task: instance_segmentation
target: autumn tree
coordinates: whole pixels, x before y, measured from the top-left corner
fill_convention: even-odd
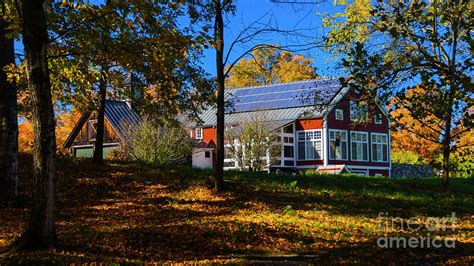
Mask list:
[[[15,64],[14,51],[14,42],[11,30],[9,30],[9,18],[12,11],[12,7],[1,1],[0,6],[0,202],[9,201],[15,199],[17,195],[18,189],[18,134],[17,111],[17,105],[16,86],[12,82],[8,80],[5,68],[11,64]]]
[[[450,155],[459,148],[456,144],[461,136],[472,128],[472,115],[468,111],[472,106],[472,57],[470,52],[473,48],[471,39],[472,19],[472,4],[468,1],[428,2],[417,1],[409,3],[398,2],[394,3],[378,2],[370,9],[371,18],[368,24],[371,39],[365,44],[357,43],[349,49],[348,57],[342,62],[349,72],[348,78],[342,82],[356,91],[375,96],[395,97],[395,108],[405,108],[411,116],[425,127],[436,133],[435,137],[423,133],[419,136],[433,143],[441,145],[443,178],[443,190],[447,192],[450,175]],[[407,94],[415,85],[423,89],[423,94]],[[381,39],[384,46],[377,45]],[[401,128],[407,129],[406,125],[400,124]],[[435,117],[438,123],[429,117]]]
[[[54,116],[47,56],[48,46],[48,36],[44,0],[20,1],[18,12],[21,16],[22,37],[25,53],[27,77],[32,107],[32,117],[34,132],[34,163],[33,196],[30,219],[27,228],[19,242],[21,247],[32,248],[48,248],[53,245],[55,236],[55,155],[55,129]]]
[[[261,171],[270,166],[274,159],[274,154],[280,151],[281,147],[277,142],[277,134],[271,126],[271,120],[264,116],[256,116],[242,122],[239,126],[227,129],[225,135],[228,142],[228,148],[232,156],[234,157],[242,171]]]
[[[252,51],[249,57],[241,59],[238,63],[234,65],[231,71],[229,71],[229,76],[226,80],[226,86],[232,88],[280,83],[306,80],[316,78],[316,69],[312,65],[312,60],[299,55],[295,55],[291,52],[287,51],[283,51],[277,46],[272,47],[265,47]]]
[[[95,144],[94,161],[102,162],[102,142],[105,100],[111,94],[120,98],[134,94],[124,90],[123,82],[131,72],[142,78],[141,92],[153,90],[151,98],[142,102],[151,108],[143,108],[149,111],[167,112],[171,116],[183,111],[195,112],[199,105],[209,100],[212,89],[207,75],[198,64],[198,58],[202,51],[201,46],[204,42],[200,34],[178,24],[177,19],[186,14],[185,4],[167,2],[131,1],[125,2],[107,0],[105,4],[77,3],[54,3],[52,25],[54,53],[50,55],[52,62],[59,62],[57,70],[65,79],[58,81],[58,89],[64,93],[63,97],[74,100],[74,96],[87,95],[94,100],[93,109],[98,110],[97,140]],[[106,88],[114,87],[113,93]]]

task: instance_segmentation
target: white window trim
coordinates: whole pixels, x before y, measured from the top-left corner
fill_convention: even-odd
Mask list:
[[[341,109],[335,109],[335,120],[339,121],[343,121],[344,119],[344,111]],[[338,113],[340,113],[341,117],[341,119],[338,119]]]
[[[387,163],[389,159],[389,151],[388,138],[388,134],[384,133],[371,133],[370,139],[371,157],[371,161],[374,162],[378,162]],[[373,144],[387,145],[386,146],[387,158],[388,159],[384,161],[382,157],[382,160],[374,160],[373,156],[372,145]],[[375,141],[374,143],[372,140],[372,136],[385,136],[385,138],[386,142],[384,143]]]
[[[323,130],[321,129],[317,129],[313,130],[301,130],[294,132],[296,133],[294,142],[296,147],[295,152],[295,159],[298,161],[315,161],[324,160],[323,134]],[[303,132],[305,133],[305,142],[309,140],[306,140],[306,132],[320,132],[321,137],[320,139],[321,147],[320,158],[316,159],[316,158],[311,159],[307,159],[306,152],[306,148],[305,150],[305,159],[299,159],[299,145],[298,145],[300,141],[299,138],[299,133],[300,133]],[[306,143],[305,146],[306,147]]]
[[[350,145],[349,140],[348,131],[346,130],[333,129],[329,129],[328,140],[329,145],[328,148],[329,155],[328,155],[330,160],[346,161],[349,159],[349,155],[348,146]],[[340,132],[340,133],[342,132],[346,133],[346,141],[345,139],[346,145],[346,159],[339,159],[333,158],[332,159],[330,150],[331,136],[331,132],[335,132],[333,133]]]
[[[382,114],[378,113],[374,115],[374,124],[382,124]]]
[[[196,128],[196,139],[198,140],[202,140],[202,136],[203,138],[202,134],[203,132],[202,128]],[[199,135],[198,133],[199,131]]]
[[[370,159],[369,147],[370,145],[369,136],[368,132],[360,131],[350,131],[349,136],[350,134],[350,138],[351,152],[350,150],[351,156],[350,154],[351,161],[364,162],[368,162]],[[366,135],[366,140],[365,142],[361,141],[355,141],[353,142],[359,143],[366,143],[367,156],[367,160],[357,160],[353,158],[352,153],[352,143],[353,143],[352,137],[352,133],[361,133]]]

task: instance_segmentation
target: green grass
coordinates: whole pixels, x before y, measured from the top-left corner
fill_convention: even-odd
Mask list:
[[[464,263],[473,259],[474,249],[474,200],[474,179],[451,179],[449,194],[441,193],[441,180],[436,178],[422,179],[391,179],[379,177],[312,175],[282,175],[259,173],[225,172],[225,191],[217,194],[212,191],[212,171],[180,167],[158,167],[137,163],[111,162],[102,167],[93,166],[88,160],[61,160],[58,165],[58,246],[54,250],[38,252],[15,252],[0,258],[0,262],[29,264],[68,263],[74,262],[85,263],[95,262],[135,264],[158,262],[219,263],[266,262],[277,260],[290,260],[320,263],[330,262],[343,263]],[[456,231],[439,232],[439,236],[457,238],[457,248],[453,250],[439,249],[377,249],[376,240],[382,236],[426,236],[426,231],[412,232],[398,228],[380,228],[378,217],[381,212],[390,217],[400,217],[405,220],[415,216],[425,221],[428,217],[443,217],[454,212],[459,219]],[[27,207],[31,196],[29,171],[22,171],[22,197],[26,205],[0,209],[0,248],[6,248],[21,232],[28,219]]]

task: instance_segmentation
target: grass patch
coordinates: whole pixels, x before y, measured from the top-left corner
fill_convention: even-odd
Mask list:
[[[110,162],[102,167],[93,166],[88,160],[61,160],[58,164],[58,208],[57,220],[58,242],[57,248],[49,251],[9,253],[0,257],[0,264],[13,264],[88,263],[93,262],[135,264],[159,262],[217,263],[252,262],[257,256],[259,262],[268,258],[286,260],[295,254],[305,262],[373,263],[465,263],[472,260],[474,240],[473,232],[474,188],[473,179],[452,179],[449,195],[440,193],[440,179],[391,179],[376,177],[344,176],[299,176],[256,173],[226,172],[226,191],[216,194],[210,189],[212,172],[188,168],[155,167],[138,163]],[[455,212],[459,219],[457,230],[440,233],[441,237],[456,239],[456,249],[377,249],[376,240],[382,236],[425,236],[427,231],[411,232],[406,230],[381,228],[378,218],[380,212],[407,219],[415,215],[421,219],[445,216]],[[30,169],[22,169],[21,199],[24,205],[0,208],[0,247],[5,249],[22,231],[27,221],[29,202],[31,198]]]

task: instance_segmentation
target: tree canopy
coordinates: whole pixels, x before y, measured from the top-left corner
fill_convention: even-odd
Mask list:
[[[264,85],[305,80],[316,78],[316,69],[313,65],[313,61],[300,55],[296,55],[288,51],[282,51],[277,47],[267,47],[260,49],[254,50],[248,58],[243,58],[230,70],[229,75],[226,81],[226,86],[230,88],[234,88],[259,85]]]

